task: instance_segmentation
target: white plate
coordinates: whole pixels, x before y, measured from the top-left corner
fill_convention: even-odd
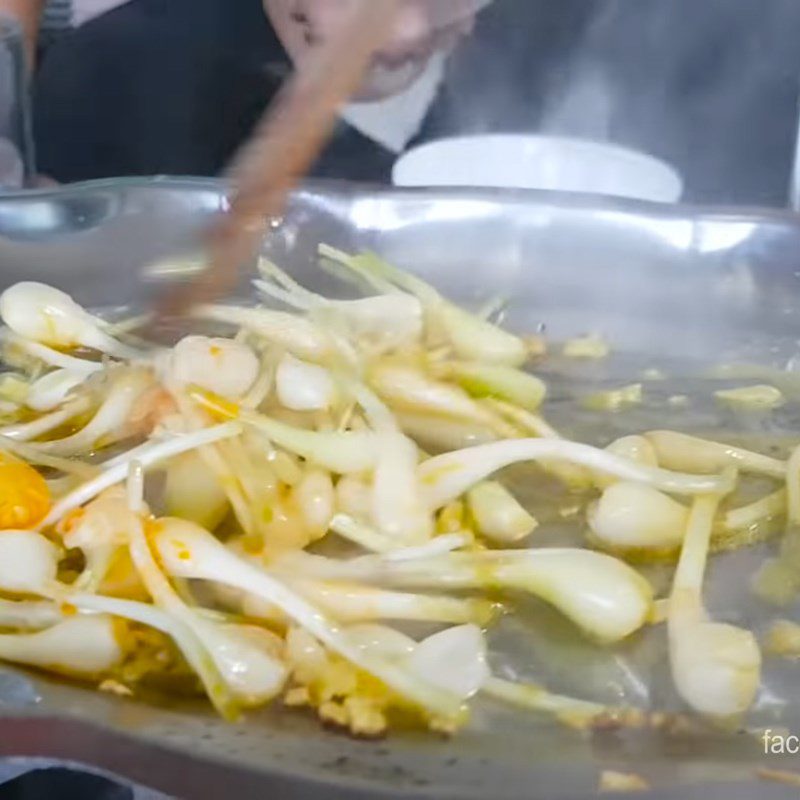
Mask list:
[[[444,139],[421,145],[400,157],[393,168],[393,183],[399,186],[457,186],[525,188],[593,193],[663,202],[678,202],[684,186],[679,174],[667,164],[643,153],[608,144],[578,139],[527,135],[493,134]]]

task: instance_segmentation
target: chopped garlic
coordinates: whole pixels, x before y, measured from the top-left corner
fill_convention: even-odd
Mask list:
[[[642,384],[633,384],[621,388],[591,395],[587,397],[582,401],[582,405],[588,409],[598,411],[618,411],[625,407],[641,403],[643,399]]]
[[[599,785],[599,792],[631,792],[646,791],[651,788],[649,783],[640,776],[634,773],[624,773],[610,770],[606,770],[601,775]]]
[[[668,405],[675,407],[683,407],[688,406],[690,402],[690,398],[686,395],[672,395],[668,400]]]
[[[609,344],[600,336],[596,334],[591,334],[586,336],[574,338],[565,342],[563,349],[563,355],[570,358],[602,359],[608,356],[611,351]]]
[[[800,788],[800,773],[781,770],[776,770],[765,768],[759,768],[756,773],[760,779]]]
[[[800,625],[788,620],[777,620],[770,628],[765,638],[764,649],[771,654],[795,658],[800,656]]]
[[[716,399],[723,404],[732,408],[742,410],[771,410],[784,405],[786,401],[784,396],[780,390],[773,386],[767,385],[754,385],[756,386],[743,387],[715,392]]]
[[[657,368],[647,368],[642,373],[642,379],[650,381],[663,381],[667,377],[663,371]]]
[[[98,686],[99,691],[110,693],[123,697],[132,697],[134,693],[129,687],[113,679],[104,679]]]

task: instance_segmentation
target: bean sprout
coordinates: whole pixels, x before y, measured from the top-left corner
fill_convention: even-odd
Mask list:
[[[563,694],[501,676],[530,673],[532,658],[522,650],[495,675],[490,629],[499,616],[525,614],[527,595],[617,664],[642,635],[666,638],[675,687],[687,706],[704,717],[739,720],[752,705],[760,684],[761,653],[749,630],[711,619],[703,603],[707,562],[723,549],[751,546],[787,520],[778,556],[762,562],[756,588],[764,599],[789,603],[800,589],[800,446],[788,460],[670,430],[626,434],[601,448],[574,440],[548,420],[553,400],[544,379],[523,368],[530,355],[546,367],[549,341],[504,330],[485,313],[471,314],[443,296],[434,286],[368,253],[352,255],[324,245],[319,255],[364,294],[344,299],[323,297],[264,259],[254,285],[263,305],[200,305],[191,334],[168,348],[121,336],[128,327],[109,325],[58,289],[25,281],[0,294],[6,374],[0,389],[0,659],[114,686],[133,696],[153,682],[203,694],[226,720],[280,697],[287,707],[310,707],[322,721],[361,736],[381,736],[397,721],[451,734],[467,723],[477,694],[579,728],[643,724],[643,710],[605,705],[565,673]],[[665,571],[678,561],[669,598],[654,599],[654,588],[634,565],[657,558]],[[797,631],[786,620],[771,631],[771,648],[787,655],[797,652]],[[577,341],[583,357],[604,342],[591,336]]]

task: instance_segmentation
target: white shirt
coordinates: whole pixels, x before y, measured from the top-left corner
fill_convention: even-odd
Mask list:
[[[100,15],[114,8],[123,4],[126,0],[71,0],[73,9],[72,20],[73,26],[78,27],[91,19]]]
[[[47,0],[42,16],[41,27],[42,31],[60,31],[73,27],[77,27],[94,18],[124,3],[127,0]]]
[[[408,89],[399,94],[382,101],[366,103],[354,103],[345,107],[340,115],[343,120],[363,134],[391,151],[399,154],[404,150],[409,142],[418,132],[436,96],[444,75],[445,64],[447,56],[442,52],[434,55],[424,72]]]

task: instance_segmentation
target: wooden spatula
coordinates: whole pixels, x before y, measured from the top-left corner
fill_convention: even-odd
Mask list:
[[[229,209],[216,218],[205,233],[206,267],[199,274],[162,294],[156,303],[156,316],[161,320],[184,315],[191,306],[222,296],[236,285],[243,266],[252,262],[263,240],[270,221],[283,213],[289,193],[309,170],[329,139],[335,125],[339,109],[359,87],[373,55],[386,38],[393,22],[398,0],[351,0],[347,16],[336,31],[285,84],[257,126],[253,135],[235,156],[227,172],[232,191]]]

